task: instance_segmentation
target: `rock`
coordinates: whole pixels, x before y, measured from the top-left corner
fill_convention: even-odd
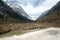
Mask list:
[[[10,32],[11,30],[7,28],[3,27],[1,28],[0,29],[0,34],[4,34]]]

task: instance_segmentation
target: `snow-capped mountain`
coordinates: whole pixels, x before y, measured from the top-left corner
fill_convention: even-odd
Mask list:
[[[6,3],[3,1],[1,1],[1,6],[5,6],[3,7],[4,9],[3,10],[7,11],[9,16],[10,16],[19,20],[31,21],[32,20],[30,16],[26,14],[26,12],[21,8],[23,7],[16,5],[18,4],[14,4],[8,5],[8,3]]]

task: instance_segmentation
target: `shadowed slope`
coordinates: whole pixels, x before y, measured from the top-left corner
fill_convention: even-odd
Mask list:
[[[46,10],[46,14],[43,14],[41,18],[40,16],[37,20],[38,22],[45,23],[43,22],[48,23],[60,23],[60,0],[54,7],[47,11]],[[44,13],[45,13],[45,12],[44,11]]]
[[[0,12],[2,12],[4,15],[9,16],[10,18],[14,18],[14,20],[20,20],[25,22],[31,22],[31,20],[30,19],[28,19],[29,16],[24,12],[24,10],[20,7],[21,9],[18,8],[14,8],[14,12],[13,9],[11,8],[3,2],[0,0]],[[17,10],[19,9],[20,13],[17,11],[17,12],[15,12]],[[24,14],[24,16],[22,14]],[[22,13],[23,12],[23,13]],[[1,13],[0,13],[1,14]]]

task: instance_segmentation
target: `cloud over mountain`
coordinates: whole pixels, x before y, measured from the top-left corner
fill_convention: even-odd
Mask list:
[[[40,16],[44,11],[51,9],[54,5],[56,5],[57,2],[60,1],[60,0],[8,0],[8,2],[12,2],[13,3],[19,4],[29,16],[32,17],[33,20],[36,20],[38,18],[38,16]],[[39,15],[36,14],[39,14]],[[33,15],[33,16],[32,16]],[[36,16],[37,15],[37,16]]]

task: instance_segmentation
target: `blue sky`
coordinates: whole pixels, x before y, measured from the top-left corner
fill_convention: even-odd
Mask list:
[[[60,1],[60,0],[8,0],[11,1],[16,1],[16,3],[18,3],[24,10],[33,20],[36,20],[42,13],[45,14],[43,12],[50,9],[59,1]],[[6,1],[7,0],[5,0],[5,1]]]

